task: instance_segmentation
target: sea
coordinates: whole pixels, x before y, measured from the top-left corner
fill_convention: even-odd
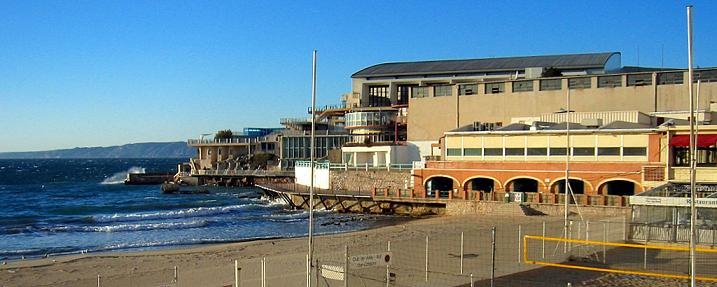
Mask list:
[[[235,242],[259,239],[296,237],[305,236],[308,231],[308,211],[294,210],[280,201],[273,201],[265,197],[260,189],[252,187],[238,188],[210,188],[210,194],[162,194],[158,185],[129,186],[122,183],[129,172],[172,172],[182,159],[0,159],[0,260],[9,260],[81,253],[138,251],[204,244]],[[387,223],[394,219],[388,216],[347,214],[318,210],[315,214],[315,234],[326,234],[356,231]]]

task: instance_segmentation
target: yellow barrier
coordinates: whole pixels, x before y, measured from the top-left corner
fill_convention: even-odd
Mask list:
[[[679,279],[689,279],[690,275],[661,273],[645,271],[616,269],[587,266],[574,265],[563,263],[556,263],[543,261],[533,260],[529,258],[528,246],[529,240],[552,241],[566,244],[570,243],[601,246],[621,247],[645,249],[689,252],[689,247],[667,245],[648,245],[598,241],[560,238],[556,237],[547,237],[541,236],[525,235],[523,238],[523,258],[525,263],[547,266],[593,271],[633,275],[648,276]],[[696,252],[717,253],[717,249],[709,248],[699,247],[695,249]],[[695,276],[697,280],[717,282],[717,277],[700,276]]]

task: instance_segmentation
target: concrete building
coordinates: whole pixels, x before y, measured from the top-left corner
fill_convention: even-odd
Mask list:
[[[611,200],[620,200],[610,205],[626,205],[624,196],[634,195],[668,183],[683,183],[689,181],[689,169],[687,165],[688,126],[674,126],[680,119],[671,119],[659,126],[653,125],[654,118],[637,111],[625,112],[571,113],[570,142],[568,146],[565,118],[566,114],[545,114],[540,118],[557,118],[560,122],[537,121],[531,125],[516,123],[493,130],[481,131],[468,126],[445,133],[440,144],[442,152],[439,160],[428,161],[414,168],[413,175],[414,195],[424,197],[444,197],[472,199],[480,198],[499,199],[507,192],[524,192],[529,194],[529,202],[557,203],[565,188],[566,157],[570,156],[570,186],[582,204],[606,204]],[[699,128],[697,181],[701,183],[717,183],[717,125],[704,125]],[[703,112],[701,118],[711,118],[711,112]],[[601,118],[614,119],[605,124],[601,123]]]
[[[659,123],[661,117],[676,118],[685,118],[688,107],[687,87],[684,83],[687,78],[686,70],[621,67],[620,52],[479,59],[389,63],[374,65],[352,74],[352,92],[342,97],[349,107],[374,107],[400,105],[407,107],[407,124],[406,145],[415,146],[423,157],[437,154],[438,140],[444,132],[475,123],[490,123],[496,126],[509,125],[513,119],[529,123],[541,114],[554,112],[566,107],[565,96],[568,89],[574,99],[570,109],[580,112],[615,111],[634,110],[653,117]],[[695,79],[702,82],[699,103],[699,109],[707,109],[712,102],[717,101],[717,69],[697,69]]]

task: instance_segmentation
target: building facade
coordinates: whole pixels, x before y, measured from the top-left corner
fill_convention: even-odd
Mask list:
[[[407,143],[418,147],[423,157],[436,153],[435,145],[444,132],[477,122],[505,125],[523,118],[531,119],[541,114],[554,112],[566,107],[566,94],[570,93],[573,98],[571,109],[578,112],[635,110],[657,118],[664,114],[684,113],[688,108],[687,70],[620,67],[620,53],[586,54],[501,58],[487,59],[391,63],[375,65],[364,69],[352,75],[352,94],[344,97],[356,101],[358,106],[406,103],[408,108],[407,127]],[[701,81],[699,108],[704,109],[717,100],[717,69],[697,69],[695,81]],[[551,68],[558,71],[559,75],[542,73]]]

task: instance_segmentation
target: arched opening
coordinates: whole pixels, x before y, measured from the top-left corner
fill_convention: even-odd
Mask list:
[[[483,192],[493,192],[495,189],[495,185],[496,185],[494,180],[490,178],[475,178],[468,180],[466,183],[466,188],[467,190]]]
[[[600,193],[604,195],[629,196],[634,195],[637,187],[635,183],[630,181],[624,180],[613,180],[603,183],[601,187]]]
[[[449,193],[454,189],[453,184],[454,182],[452,178],[440,176],[435,176],[437,177],[432,177],[426,181],[425,188],[427,193],[427,197],[435,197],[437,192],[441,198],[445,198],[449,197]]]
[[[539,183],[537,180],[529,178],[520,178],[510,181],[506,186],[506,192],[539,192]]]
[[[585,184],[582,180],[576,179],[570,179],[569,181],[571,191],[572,189],[573,194],[584,194],[585,188]],[[552,193],[565,193],[565,181],[566,180],[563,179],[556,181],[553,187]]]

